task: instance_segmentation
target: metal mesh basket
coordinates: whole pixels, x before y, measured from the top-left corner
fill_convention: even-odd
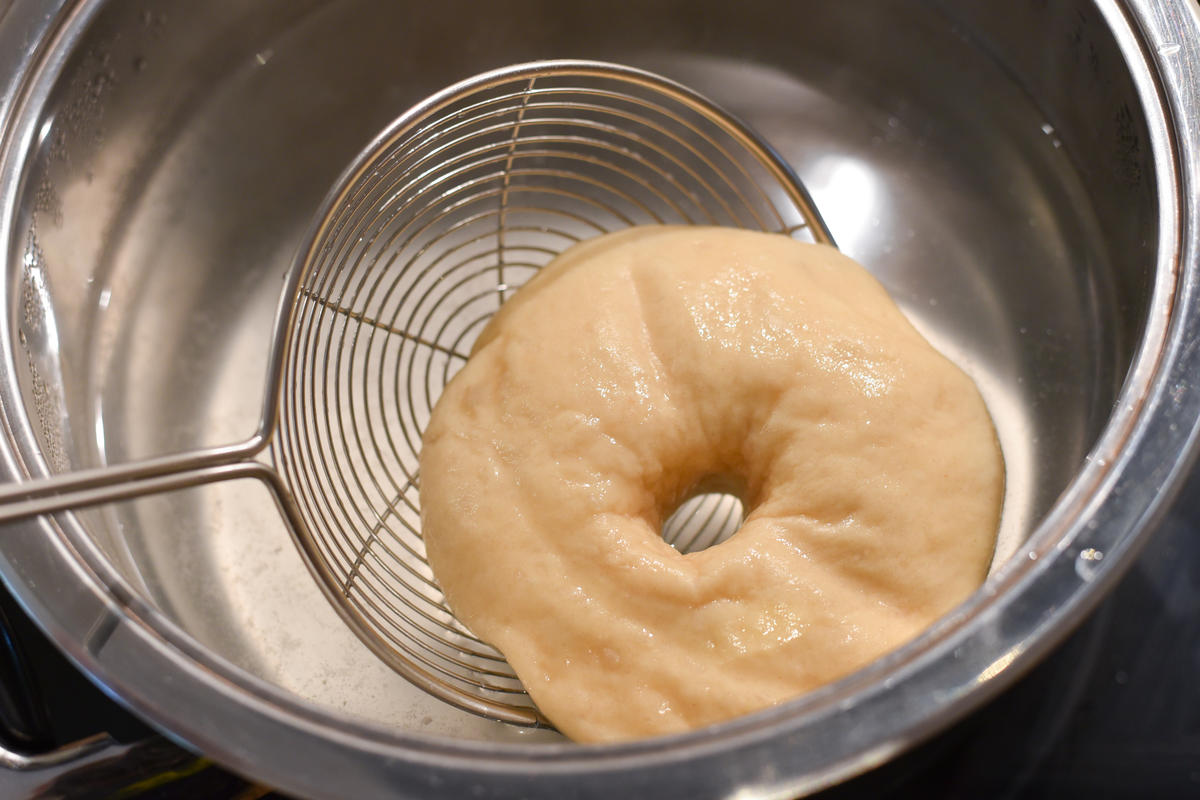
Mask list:
[[[785,163],[748,129],[700,96],[673,82],[639,70],[597,62],[559,61],[507,67],[454,85],[406,113],[365,149],[328,196],[288,278],[277,322],[259,431],[244,443],[61,476],[0,490],[0,521],[217,481],[253,477],[269,485],[314,576],[343,618],[380,658],[422,688],[464,709],[517,724],[545,724],[501,654],[471,634],[449,611],[424,556],[418,500],[420,439],[442,389],[463,364],[485,323],[518,288],[563,250],[584,239],[637,224],[699,224],[744,227],[826,242],[830,239],[803,188]],[[716,494],[694,498],[667,521],[663,536],[682,550],[699,549],[734,532],[742,520],[738,500]]]
[[[683,88],[644,73],[606,65],[542,64],[481,77],[438,98],[375,143],[363,163],[348,175],[310,249],[296,308],[282,399],[283,423],[275,450],[278,462],[341,594],[372,631],[443,680],[497,704],[529,707],[521,687],[501,655],[471,635],[449,612],[423,555],[418,499],[421,435],[444,385],[466,361],[476,336],[508,297],[556,255],[583,239],[638,224],[721,224],[819,238],[810,226],[811,212],[786,168],[744,128]],[[740,523],[740,506],[732,496],[699,498],[667,525],[668,540],[697,549],[731,533]]]

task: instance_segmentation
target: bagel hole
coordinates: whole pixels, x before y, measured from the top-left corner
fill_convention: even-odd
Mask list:
[[[701,551],[728,539],[741,527],[745,517],[744,504],[739,495],[728,491],[700,491],[691,495],[674,510],[662,525],[661,532],[662,538],[675,549],[683,553],[691,553]]]

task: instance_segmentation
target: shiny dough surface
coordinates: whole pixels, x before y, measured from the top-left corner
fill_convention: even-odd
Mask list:
[[[420,493],[423,530],[431,567],[457,617],[504,653],[542,712],[570,737],[585,742],[617,741],[687,730],[771,706],[847,674],[910,639],[969,595],[984,580],[995,541],[1004,481],[1003,461],[989,414],[973,382],[920,336],[873,277],[837,250],[776,235],[708,227],[644,227],[600,237],[572,247],[515,294],[483,331],[467,364],[438,400],[422,444]],[[716,478],[738,487],[749,515],[733,537],[700,552],[680,554],[659,536],[662,521],[699,483]]]

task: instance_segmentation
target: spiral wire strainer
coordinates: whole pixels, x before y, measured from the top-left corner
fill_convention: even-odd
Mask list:
[[[0,522],[225,480],[251,477],[267,483],[313,574],[337,611],[373,652],[419,687],[461,708],[514,724],[545,724],[502,655],[470,633],[448,609],[424,556],[418,503],[420,438],[441,390],[467,359],[474,339],[507,298],[560,252],[585,238],[639,224],[707,224],[773,231],[821,242],[832,242],[807,193],[784,161],[746,127],[686,87],[644,71],[600,62],[552,61],[509,67],[480,75],[446,89],[405,113],[365,149],[328,196],[288,276],[276,323],[263,408],[257,432],[246,442],[15,484],[0,490]],[[683,551],[699,549],[731,533],[740,523],[740,508],[734,499],[711,494],[690,500],[664,526],[664,537]]]

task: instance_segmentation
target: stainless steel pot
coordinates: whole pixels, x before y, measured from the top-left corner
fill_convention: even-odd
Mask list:
[[[1002,547],[987,585],[917,641],[836,684],[773,710],[684,736],[613,747],[584,747],[465,715],[418,693],[376,661],[325,606],[261,488],[233,483],[11,526],[0,541],[0,574],[38,622],[96,681],[172,736],[239,770],[302,796],[532,796],[792,796],[876,765],[994,695],[1071,628],[1122,571],[1191,462],[1199,414],[1198,207],[1200,15],[1184,0],[822,3],[612,3],[597,7],[526,0],[485,5],[281,2],[157,3],[0,1],[0,244],[5,270],[0,375],[4,476],[14,480],[236,440],[253,428],[261,396],[272,311],[302,231],[332,179],[373,134],[412,103],[457,78],[507,63],[554,56],[594,57],[652,68],[708,94],[754,125],[797,167],[843,248],[875,270],[922,329],[975,376],[995,414],[1010,470]]]

